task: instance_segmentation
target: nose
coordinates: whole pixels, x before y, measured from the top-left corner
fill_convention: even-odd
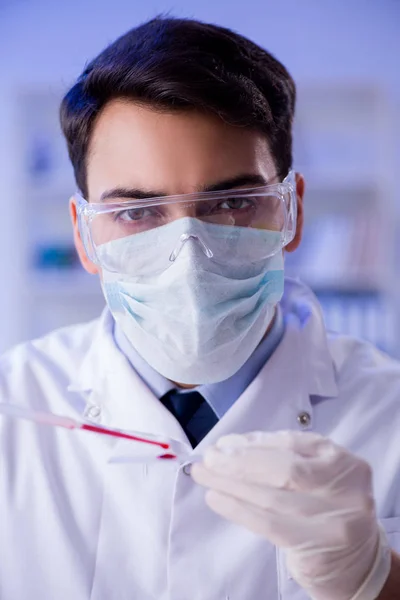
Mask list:
[[[213,253],[209,246],[196,234],[190,233],[183,233],[180,237],[178,242],[175,248],[172,252],[169,258],[170,262],[174,262],[177,258],[182,250],[185,244],[191,241],[198,244],[201,249],[207,258],[213,258]]]
[[[168,207],[168,220],[171,221],[177,220],[186,217],[191,217],[193,218],[197,216],[197,212],[196,208],[195,203],[178,205],[172,205]]]

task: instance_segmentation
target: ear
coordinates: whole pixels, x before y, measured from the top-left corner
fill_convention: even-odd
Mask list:
[[[295,235],[294,239],[284,248],[288,252],[292,252],[296,250],[300,244],[302,238],[304,221],[304,216],[303,201],[305,189],[305,182],[304,178],[300,173],[296,173],[296,183],[297,205],[297,223]]]
[[[91,274],[98,274],[98,268],[88,257],[85,250],[84,245],[79,232],[77,212],[76,205],[76,200],[72,197],[69,203],[70,216],[72,221],[75,247],[77,251],[80,261],[82,265],[87,272]]]

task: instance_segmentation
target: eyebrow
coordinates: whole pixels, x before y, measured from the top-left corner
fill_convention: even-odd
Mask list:
[[[272,180],[276,178],[276,174],[268,180],[260,174],[253,174],[243,174],[224,180],[218,182],[200,189],[199,192],[217,192],[246,186],[251,187],[268,185]],[[169,195],[157,190],[145,190],[138,188],[117,187],[101,193],[100,202],[104,202],[115,199],[130,199],[143,200],[161,197],[165,197]]]

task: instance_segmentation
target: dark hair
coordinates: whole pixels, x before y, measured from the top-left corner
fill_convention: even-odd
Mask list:
[[[60,112],[61,124],[79,188],[87,198],[86,167],[88,148],[96,117],[110,100],[118,98],[132,99],[166,110],[181,110],[196,109],[216,114],[229,124],[260,131],[266,134],[280,177],[286,175],[292,165],[292,123],[294,114],[296,90],[293,80],[285,67],[268,52],[246,38],[225,28],[192,20],[158,17],[133,29],[115,41],[90,63],[62,101]]]

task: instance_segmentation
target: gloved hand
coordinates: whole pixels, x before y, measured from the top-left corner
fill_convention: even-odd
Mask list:
[[[374,600],[379,594],[389,574],[391,557],[386,538],[377,521],[372,491],[371,470],[367,463],[325,438],[316,434],[286,431],[274,433],[257,432],[244,435],[232,435],[220,439],[216,446],[205,451],[204,464],[193,464],[192,475],[194,481],[210,489],[206,495],[207,504],[218,514],[263,536],[272,543],[285,549],[288,569],[299,584],[314,600]]]

